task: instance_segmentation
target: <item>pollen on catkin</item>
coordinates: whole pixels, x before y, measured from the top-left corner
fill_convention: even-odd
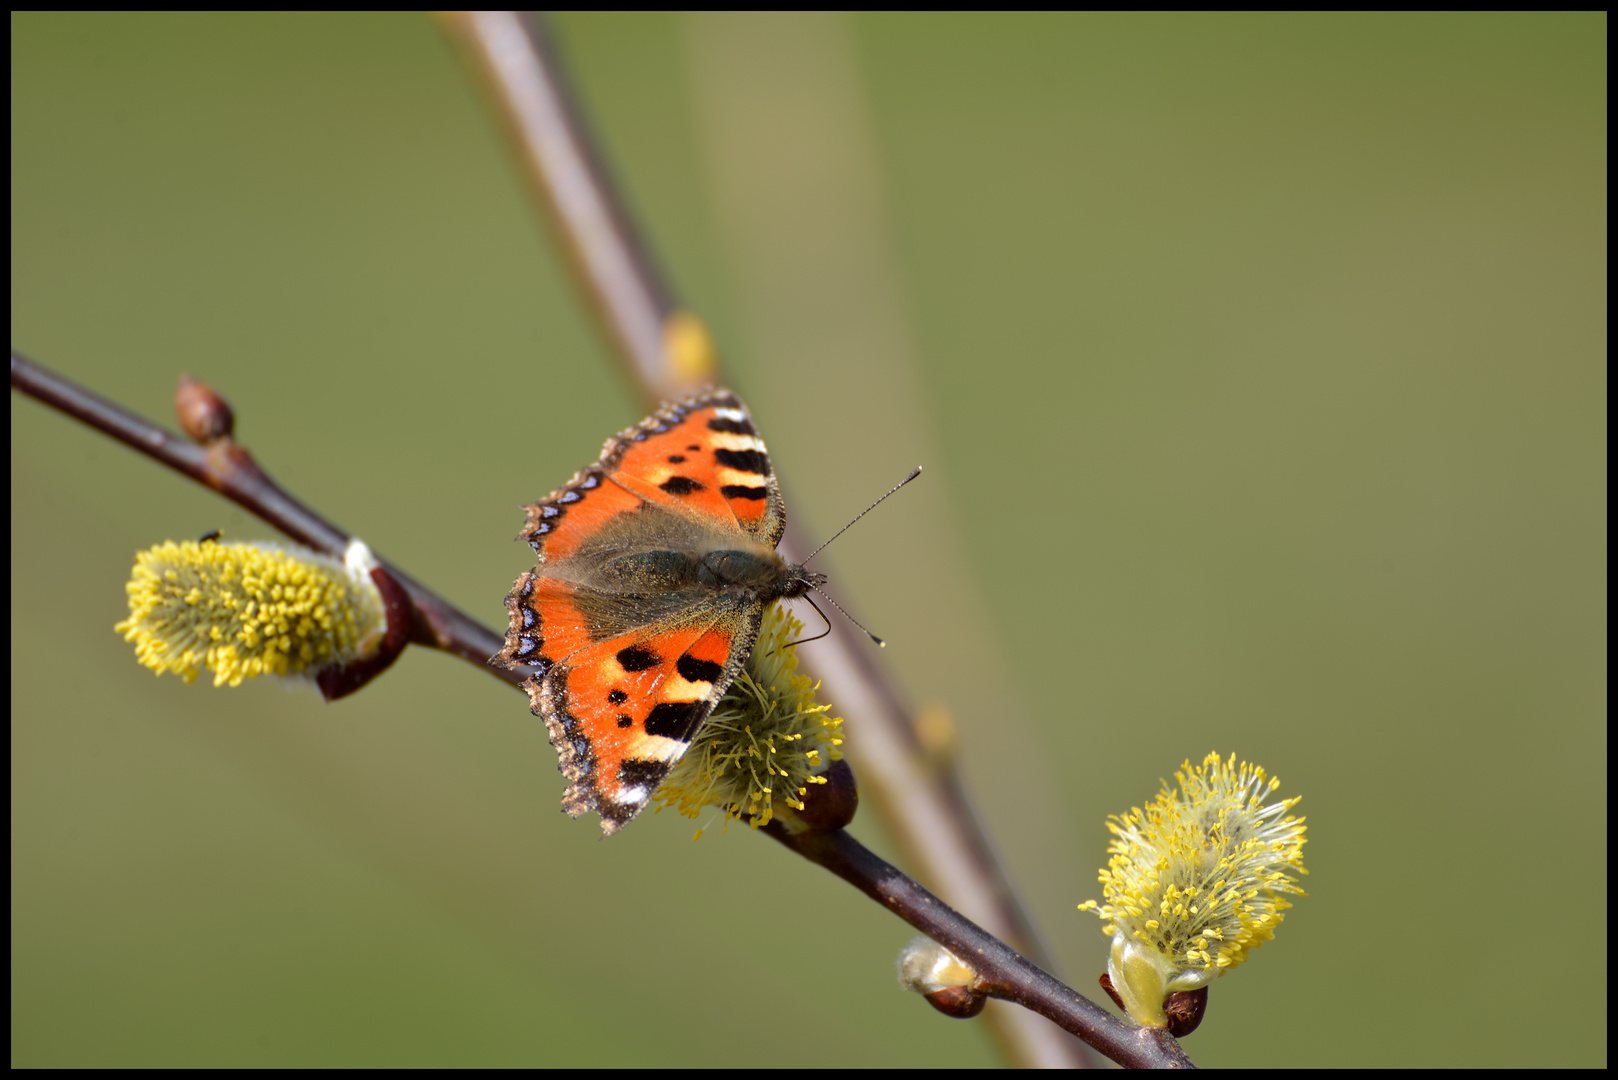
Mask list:
[[[1289,904],[1280,894],[1305,895],[1288,870],[1303,874],[1304,818],[1283,816],[1301,800],[1297,797],[1265,804],[1264,799],[1280,787],[1261,767],[1214,754],[1194,768],[1187,760],[1176,774],[1178,792],[1164,788],[1148,805],[1108,819],[1110,865],[1099,872],[1106,902],[1086,901],[1079,910],[1096,910],[1113,938],[1107,973],[1133,1019],[1146,1026],[1164,1026],[1163,1001],[1170,992],[1197,989],[1245,961],[1251,951],[1272,938]]]
[[[386,627],[382,599],[368,575],[305,548],[267,543],[167,542],[138,553],[127,589],[130,615],[114,628],[135,645],[137,661],[157,673],[174,672],[190,684],[203,669],[214,673],[214,686],[233,686],[262,674],[311,676],[331,665],[370,655],[380,644]]]
[[[727,822],[745,817],[753,828],[771,821],[777,801],[801,810],[809,785],[826,782],[822,775],[833,761],[841,760],[842,720],[830,716],[830,706],[815,702],[816,683],[797,673],[796,651],[788,646],[802,630],[802,624],[778,603],[767,609],[755,647],[744,667],[654,797],[660,806],[672,806],[683,816],[697,818],[705,806],[719,806]]]

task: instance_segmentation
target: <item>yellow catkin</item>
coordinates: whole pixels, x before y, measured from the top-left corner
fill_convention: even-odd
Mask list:
[[[339,562],[304,549],[263,543],[167,542],[138,554],[127,590],[131,614],[114,628],[134,645],[138,661],[158,674],[173,672],[189,683],[203,670],[214,672],[214,686],[235,685],[263,674],[284,675],[307,674],[372,651],[383,635],[384,617],[380,595],[367,577],[353,575]]]

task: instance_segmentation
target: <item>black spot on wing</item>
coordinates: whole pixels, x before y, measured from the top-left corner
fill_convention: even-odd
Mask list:
[[[648,734],[683,741],[688,740],[690,734],[705,716],[708,703],[700,700],[687,702],[663,702],[653,708],[647,719],[645,729]]]
[[[620,689],[612,689],[606,695],[609,702],[615,705],[620,704],[628,699],[628,695]],[[615,716],[616,723],[619,728],[627,728],[633,726],[633,718],[626,714],[620,713]]]
[[[634,645],[621,650],[616,654],[616,658],[621,667],[627,672],[638,672],[651,669],[662,663],[661,659],[656,653],[642,645]]]
[[[751,487],[732,485],[725,485],[720,488],[722,496],[728,499],[741,499],[758,500],[766,498],[769,492],[763,487]]]
[[[704,485],[697,481],[685,476],[676,475],[670,477],[658,486],[664,491],[679,496],[688,495],[704,489]]]
[[[619,772],[619,780],[626,786],[646,785],[655,786],[670,770],[670,766],[665,762],[629,758],[622,761]]]
[[[690,682],[714,683],[723,673],[723,668],[720,664],[683,654],[676,662],[676,669],[682,678]]]
[[[715,450],[715,458],[718,463],[728,468],[738,471],[747,472],[766,477],[771,473],[768,458],[764,452],[753,450],[736,450],[720,448]]]
[[[748,420],[735,420],[715,416],[708,421],[707,426],[711,431],[747,435],[757,435],[756,430]]]

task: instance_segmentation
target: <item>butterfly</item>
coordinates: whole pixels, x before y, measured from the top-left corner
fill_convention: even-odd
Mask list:
[[[614,834],[647,804],[741,670],[759,635],[764,609],[777,599],[801,596],[826,580],[774,552],[785,528],[783,500],[765,447],[742,400],[726,389],[712,386],[680,401],[667,403],[649,418],[607,440],[598,460],[541,501],[525,506],[526,521],[519,535],[538,553],[539,565],[519,576],[505,602],[510,619],[504,649],[491,659],[508,667],[532,666],[523,685],[570,782],[561,805],[573,817],[595,810],[606,835]]]

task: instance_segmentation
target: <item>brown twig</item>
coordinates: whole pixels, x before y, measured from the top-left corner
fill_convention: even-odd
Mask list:
[[[667,325],[676,308],[671,288],[650,257],[589,133],[582,123],[567,80],[541,24],[517,12],[465,11],[441,14],[492,93],[530,187],[555,227],[555,234],[600,323],[651,404],[677,395],[692,384],[667,361],[666,344]],[[698,371],[697,381],[710,374]]]
[[[160,463],[220,493],[297,542],[342,559],[352,537],[280,488],[226,429],[205,443],[189,442],[52,371],[38,365],[13,349],[11,355],[11,386],[117,440]],[[502,647],[504,639],[385,561],[382,568],[406,591],[413,614],[408,640],[456,655],[516,686],[525,673],[492,668],[485,661]]]
[[[538,203],[546,208],[580,288],[648,400],[659,401],[697,378],[712,378],[710,352],[695,361],[670,344],[679,313],[668,285],[635,228],[571,93],[543,21],[516,12],[453,12],[441,17],[491,94]],[[975,819],[968,799],[950,763],[926,756],[914,733],[913,710],[864,642],[851,635],[831,635],[805,661],[846,715],[855,717],[859,770],[890,832],[922,876],[1003,939],[1048,965],[1036,933]],[[1027,1065],[1088,1065],[1083,1049],[1025,1013],[1001,1009],[994,1018],[1002,1044],[1017,1063]],[[798,562],[811,548],[790,524],[780,550]]]
[[[907,875],[865,848],[843,829],[792,833],[778,818],[761,829],[794,852],[841,877],[946,948],[974,970],[979,979],[973,987],[1041,1015],[1124,1066],[1140,1068],[1195,1068],[1175,1039],[1162,1030],[1140,1028],[1120,1020],[1064,984],[975,923],[955,911]]]

